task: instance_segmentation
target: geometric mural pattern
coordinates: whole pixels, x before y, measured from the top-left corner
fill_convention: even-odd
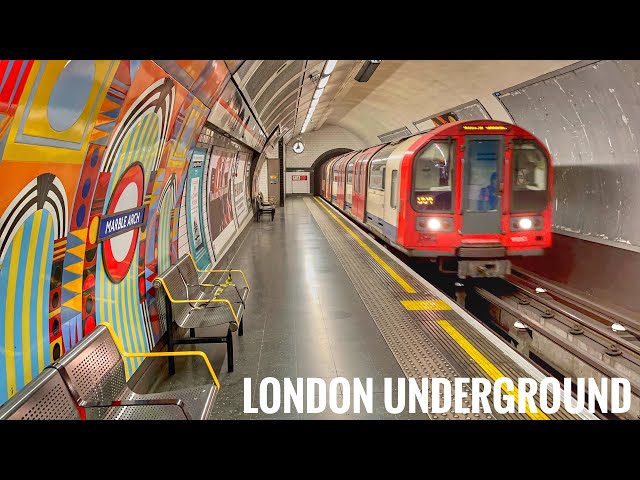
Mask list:
[[[66,353],[101,322],[109,322],[129,352],[144,352],[153,349],[166,327],[159,323],[152,280],[176,260],[181,198],[190,161],[200,133],[230,75],[223,61],[73,60],[0,60],[0,177],[12,179],[0,191],[0,405],[31,381],[41,370]],[[108,213],[115,213],[130,205],[147,208],[142,227],[103,241],[99,238],[100,217]],[[126,376],[133,374],[141,359],[126,359]]]

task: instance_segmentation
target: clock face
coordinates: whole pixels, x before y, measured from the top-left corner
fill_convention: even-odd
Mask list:
[[[294,152],[299,154],[303,152],[305,147],[304,148],[304,144],[300,141],[296,141],[292,147]]]

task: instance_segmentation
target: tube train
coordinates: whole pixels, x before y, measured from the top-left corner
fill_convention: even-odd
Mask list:
[[[426,258],[438,262],[441,272],[456,272],[460,278],[475,277],[502,277],[511,271],[510,256],[541,255],[552,245],[551,216],[552,166],[549,152],[537,138],[519,126],[498,121],[480,120],[447,123],[422,134],[334,157],[322,165],[321,196],[386,244],[413,258]]]

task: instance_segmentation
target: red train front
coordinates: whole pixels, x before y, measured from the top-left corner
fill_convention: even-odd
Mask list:
[[[421,135],[343,155],[326,162],[322,171],[322,196],[382,240],[410,257],[438,259],[442,270],[452,269],[448,264],[456,263],[459,277],[498,277],[510,272],[510,257],[520,255],[542,255],[551,245],[551,207],[552,171],[551,158],[545,146],[530,133],[518,126],[498,121],[482,120],[447,123]]]

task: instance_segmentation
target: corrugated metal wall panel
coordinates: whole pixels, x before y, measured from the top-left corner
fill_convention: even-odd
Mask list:
[[[640,151],[637,132],[640,128],[640,61],[606,61],[597,62],[566,73],[524,86],[498,96],[515,122],[533,133],[546,143],[553,157],[555,170],[554,205],[554,227],[560,232],[565,231],[586,239],[612,241],[622,246],[640,247],[640,220],[636,215],[640,202]]]

